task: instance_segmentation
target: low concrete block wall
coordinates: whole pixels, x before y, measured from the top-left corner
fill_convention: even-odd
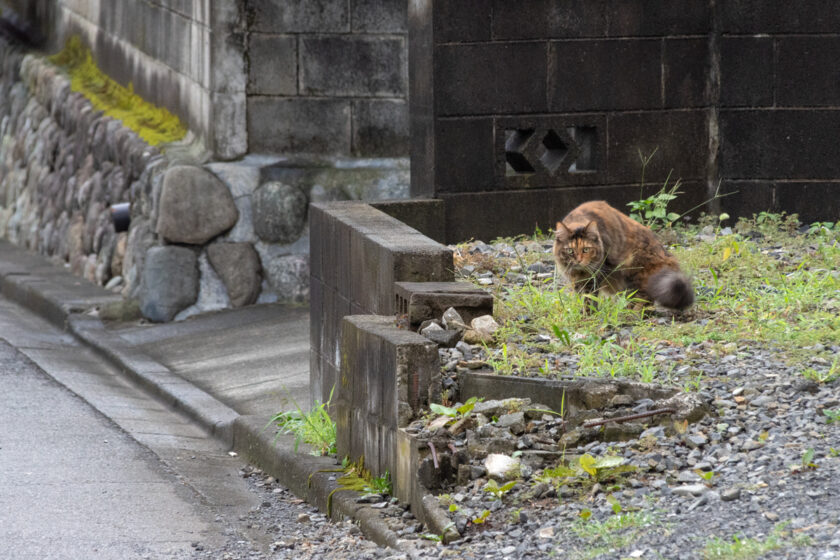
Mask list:
[[[396,308],[395,281],[453,281],[452,251],[388,215],[366,204],[357,202],[333,202],[310,205],[310,252],[311,256],[310,295],[311,360],[310,367],[312,399],[325,402],[329,399],[332,388],[337,385],[340,366],[340,331],[342,318],[348,315],[394,315]]]
[[[437,345],[417,333],[397,328],[393,317],[385,316],[359,315],[345,317],[342,322],[341,335],[341,378],[333,393],[333,412],[337,425],[337,450],[340,457],[348,456],[356,462],[362,456],[366,467],[378,475],[388,471],[398,478],[397,443],[398,428],[407,426],[429,403],[429,389],[433,378],[440,373]]]

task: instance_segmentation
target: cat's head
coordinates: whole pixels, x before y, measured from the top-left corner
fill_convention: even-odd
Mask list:
[[[567,225],[559,221],[556,226],[553,253],[558,264],[568,269],[588,270],[594,272],[599,268],[604,259],[603,245],[596,222],[592,221],[585,224],[571,224]]]

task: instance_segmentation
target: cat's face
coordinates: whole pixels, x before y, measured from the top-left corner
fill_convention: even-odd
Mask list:
[[[568,269],[585,270],[593,272],[599,268],[603,260],[603,248],[595,221],[578,227],[573,225],[567,226],[561,222],[557,223],[553,250],[555,258],[558,264]]]

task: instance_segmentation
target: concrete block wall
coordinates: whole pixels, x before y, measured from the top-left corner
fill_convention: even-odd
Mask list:
[[[406,0],[252,0],[252,15],[248,38],[249,65],[248,82],[248,132],[252,152],[303,152],[370,157],[394,157],[408,155],[407,59]]]
[[[355,315],[346,317],[342,320],[340,345],[342,374],[334,392],[332,412],[337,424],[337,449],[339,457],[347,456],[356,461],[363,456],[366,468],[379,475],[390,472],[393,480],[398,478],[397,435],[399,428],[407,426],[429,403],[429,385],[439,369],[439,359],[436,345],[424,337],[414,332],[397,328],[392,316]]]
[[[640,197],[641,156],[657,152],[645,170],[646,183],[657,190],[671,171],[685,184],[674,209],[686,210],[710,198],[721,181],[723,192],[740,191],[721,201],[716,208],[737,216],[765,210],[799,212],[805,220],[835,219],[840,211],[840,157],[830,153],[832,131],[837,129],[840,95],[831,65],[840,53],[836,11],[812,0],[778,11],[759,0],[733,0],[681,3],[643,0],[609,1],[420,0],[409,3],[412,195],[444,199],[448,242],[533,232],[535,224],[545,229],[585,199],[605,198],[620,208]]]
[[[330,202],[310,205],[310,386],[313,401],[326,402],[340,378],[341,351],[341,321],[347,315],[394,315],[396,298],[394,283],[402,281],[450,281],[454,280],[452,251],[384,213],[362,202]]]

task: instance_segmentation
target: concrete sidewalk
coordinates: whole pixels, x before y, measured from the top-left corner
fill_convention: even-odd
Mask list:
[[[113,323],[100,321],[97,310],[121,302],[121,297],[94,285],[42,257],[0,241],[0,293],[67,330],[121,370],[128,378],[168,405],[182,411],[216,437],[277,478],[299,496],[325,511],[329,494],[336,488],[332,473],[320,472],[336,467],[333,458],[310,456],[303,448],[295,454],[291,436],[275,438],[273,429],[265,429],[271,417],[280,411],[309,408],[309,308],[276,304],[255,306],[200,315],[177,323],[151,324],[140,321]],[[344,490],[332,498],[332,516],[355,518],[367,536],[382,545],[400,548],[396,534],[388,529],[375,510],[356,502],[353,493]]]

